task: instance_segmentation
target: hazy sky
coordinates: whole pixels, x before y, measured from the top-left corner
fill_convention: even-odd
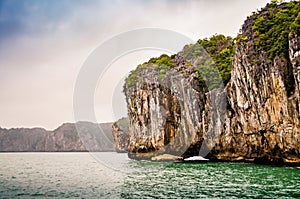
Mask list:
[[[73,121],[73,91],[77,75],[82,65],[89,55],[98,45],[117,34],[139,28],[152,27],[168,29],[181,33],[195,40],[218,33],[233,36],[237,34],[247,16],[266,4],[269,0],[200,0],[196,1],[162,0],[145,1],[139,0],[123,0],[117,1],[109,0],[105,1],[87,0],[0,0],[0,109],[0,127],[33,127],[38,126],[53,129],[64,122]],[[146,61],[149,57],[156,56],[163,52],[150,51],[136,52],[122,58],[113,64],[111,75],[103,78],[97,90],[105,90],[107,96],[100,95],[95,92],[95,110],[97,117],[97,122],[111,121],[124,114],[125,109],[122,105],[113,107],[112,102],[121,100],[112,100],[112,96],[118,96],[122,78],[139,63]]]

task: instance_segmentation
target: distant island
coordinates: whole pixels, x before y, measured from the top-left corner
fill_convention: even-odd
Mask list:
[[[112,123],[105,123],[99,124],[88,122],[79,122],[75,123],[65,123],[60,126],[52,131],[45,130],[44,128],[14,128],[8,129],[4,128],[0,128],[0,152],[78,152],[95,151],[99,152],[106,151],[115,151],[114,148],[112,133],[111,134],[112,128],[111,129]],[[101,130],[98,128],[101,127]]]

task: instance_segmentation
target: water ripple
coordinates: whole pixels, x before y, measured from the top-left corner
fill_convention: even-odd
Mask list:
[[[130,160],[125,155],[117,155],[122,166],[124,164],[124,170],[132,171],[126,174],[110,169],[98,163],[87,153],[35,153],[33,154],[0,154],[0,198],[114,198],[216,198],[300,198],[300,169],[296,168],[267,166],[251,164],[237,163],[213,163],[197,164],[175,163],[149,162],[142,162]],[[115,160],[114,153],[103,153],[104,156],[111,157]]]
[[[260,165],[237,163],[208,163],[204,164],[152,163],[142,163],[134,161],[131,166],[135,168],[144,168],[132,174],[125,179],[125,183],[123,187],[122,198],[138,198],[144,195],[154,198],[157,196],[160,198],[198,198],[205,197],[222,198],[226,197],[237,198],[245,197],[284,198],[300,198],[300,171],[294,168],[265,166]]]

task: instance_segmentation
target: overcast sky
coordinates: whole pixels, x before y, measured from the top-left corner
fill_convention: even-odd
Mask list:
[[[34,127],[38,126],[53,129],[62,123],[74,121],[73,116],[73,91],[78,73],[82,65],[92,51],[103,42],[117,34],[139,28],[152,27],[168,29],[184,34],[194,40],[210,36],[217,33],[233,36],[237,34],[247,16],[266,4],[269,0],[201,0],[197,1],[155,0],[151,1],[133,0],[108,1],[60,0],[0,0],[0,114],[0,127]],[[113,64],[111,74],[104,78],[97,90],[105,90],[108,95],[100,95],[95,92],[95,110],[98,122],[112,121],[125,114],[125,107],[118,105],[119,99],[112,99],[120,96],[121,79],[140,62],[146,61],[149,57],[156,56],[163,52],[150,50],[141,52],[136,52],[123,57]]]

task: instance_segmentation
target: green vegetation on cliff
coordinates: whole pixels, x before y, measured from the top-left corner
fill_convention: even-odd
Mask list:
[[[232,60],[234,53],[234,39],[230,37],[226,37],[223,35],[214,35],[213,37],[198,40],[196,44],[191,44],[185,46],[182,52],[184,58],[189,61],[190,65],[194,65],[195,69],[198,73],[198,79],[200,80],[200,84],[204,84],[203,87],[207,86],[207,89],[210,90],[219,87],[224,84],[225,86],[229,81],[231,76],[231,72]]]
[[[143,64],[138,65],[136,69],[130,72],[130,73],[126,79],[125,80],[125,85],[123,86],[127,85],[129,87],[135,86],[138,81],[140,75],[140,71],[149,67],[151,67],[159,72],[161,78],[169,69],[174,67],[175,65],[173,61],[174,56],[169,56],[165,54],[162,54],[160,57],[156,58],[151,58],[148,62],[144,62]],[[124,92],[125,87],[124,86],[123,90]]]
[[[232,62],[232,58],[234,53],[234,40],[230,37],[226,37],[223,35],[216,35],[208,39],[207,38],[198,40],[196,44],[191,44],[185,46],[181,53],[186,61],[185,65],[188,67],[195,64],[195,70],[199,72],[198,79],[204,81],[207,85],[209,90],[215,88],[220,85],[222,80],[224,84],[228,83],[230,79],[230,74]],[[160,72],[158,78],[160,81],[169,69],[175,67],[174,59],[176,55],[169,56],[164,54],[157,58],[151,58],[149,61],[139,65],[135,70],[133,70],[125,80],[125,84],[129,87],[136,85],[140,76],[140,72],[144,69],[151,67],[155,70]],[[197,60],[198,61],[192,64],[193,60]]]
[[[257,39],[256,44],[259,50],[264,50],[267,54],[270,60],[273,61],[276,56],[283,57],[287,59],[289,55],[288,46],[288,38],[289,34],[298,33],[300,32],[300,2],[291,1],[292,2],[278,6],[274,1],[262,10],[260,15],[256,14],[253,28],[254,34]]]
[[[214,63],[217,67],[219,71],[219,73],[223,81],[224,85],[226,85],[229,81],[231,76],[231,72],[232,60],[234,53],[234,39],[230,37],[226,37],[223,35],[215,35],[208,39],[198,40],[198,42],[207,52],[212,58]]]
[[[259,14],[254,14],[254,23],[253,28],[255,39],[255,44],[260,51],[265,51],[270,61],[273,62],[275,57],[278,57],[287,61],[286,76],[284,80],[285,85],[287,89],[288,97],[292,94],[294,90],[294,81],[292,68],[289,62],[289,36],[295,35],[299,35],[300,31],[300,1],[292,1],[288,3],[285,3],[278,5],[276,1],[272,1],[272,3],[267,5],[266,7],[261,10]]]

